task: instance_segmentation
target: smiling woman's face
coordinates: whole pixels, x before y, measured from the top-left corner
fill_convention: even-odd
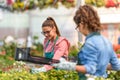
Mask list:
[[[44,26],[46,27],[42,27],[42,34],[47,38],[50,40],[54,39],[54,35],[56,34],[55,30],[56,29],[48,26]]]

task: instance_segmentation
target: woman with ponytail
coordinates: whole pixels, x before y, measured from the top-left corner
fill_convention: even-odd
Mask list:
[[[42,27],[42,32],[41,32],[45,37],[44,42],[44,46],[43,44],[44,48],[44,57],[52,59],[60,60],[58,59],[62,58],[66,60],[68,59],[68,56],[70,44],[68,40],[60,35],[60,34],[59,30],[55,21],[52,17],[49,17],[43,22]],[[44,65],[43,67],[39,68],[34,68],[30,71],[33,73],[45,72],[49,70],[53,69],[53,67],[49,65]]]

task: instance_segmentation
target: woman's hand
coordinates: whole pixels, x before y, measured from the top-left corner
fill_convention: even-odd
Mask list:
[[[69,62],[67,61],[63,58],[61,58],[60,61],[60,63],[58,63],[52,64],[53,67],[64,70],[76,70],[75,67],[76,67],[76,63],[72,62]]]

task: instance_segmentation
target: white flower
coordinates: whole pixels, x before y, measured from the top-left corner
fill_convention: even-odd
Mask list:
[[[5,43],[10,43],[15,41],[13,37],[11,36],[7,36],[5,39]]]
[[[18,48],[19,47],[25,47],[26,44],[26,40],[24,38],[20,38],[16,40]]]

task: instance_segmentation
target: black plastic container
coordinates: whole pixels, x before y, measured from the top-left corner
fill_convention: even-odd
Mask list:
[[[28,59],[30,55],[30,48],[16,48],[15,56],[15,60],[20,61],[20,60],[24,61],[28,60]]]
[[[59,60],[47,58],[38,56],[31,56],[30,53],[30,48],[16,48],[15,57],[14,57],[16,61],[22,61],[29,62],[37,64],[48,64],[49,65],[53,63],[59,63]]]

